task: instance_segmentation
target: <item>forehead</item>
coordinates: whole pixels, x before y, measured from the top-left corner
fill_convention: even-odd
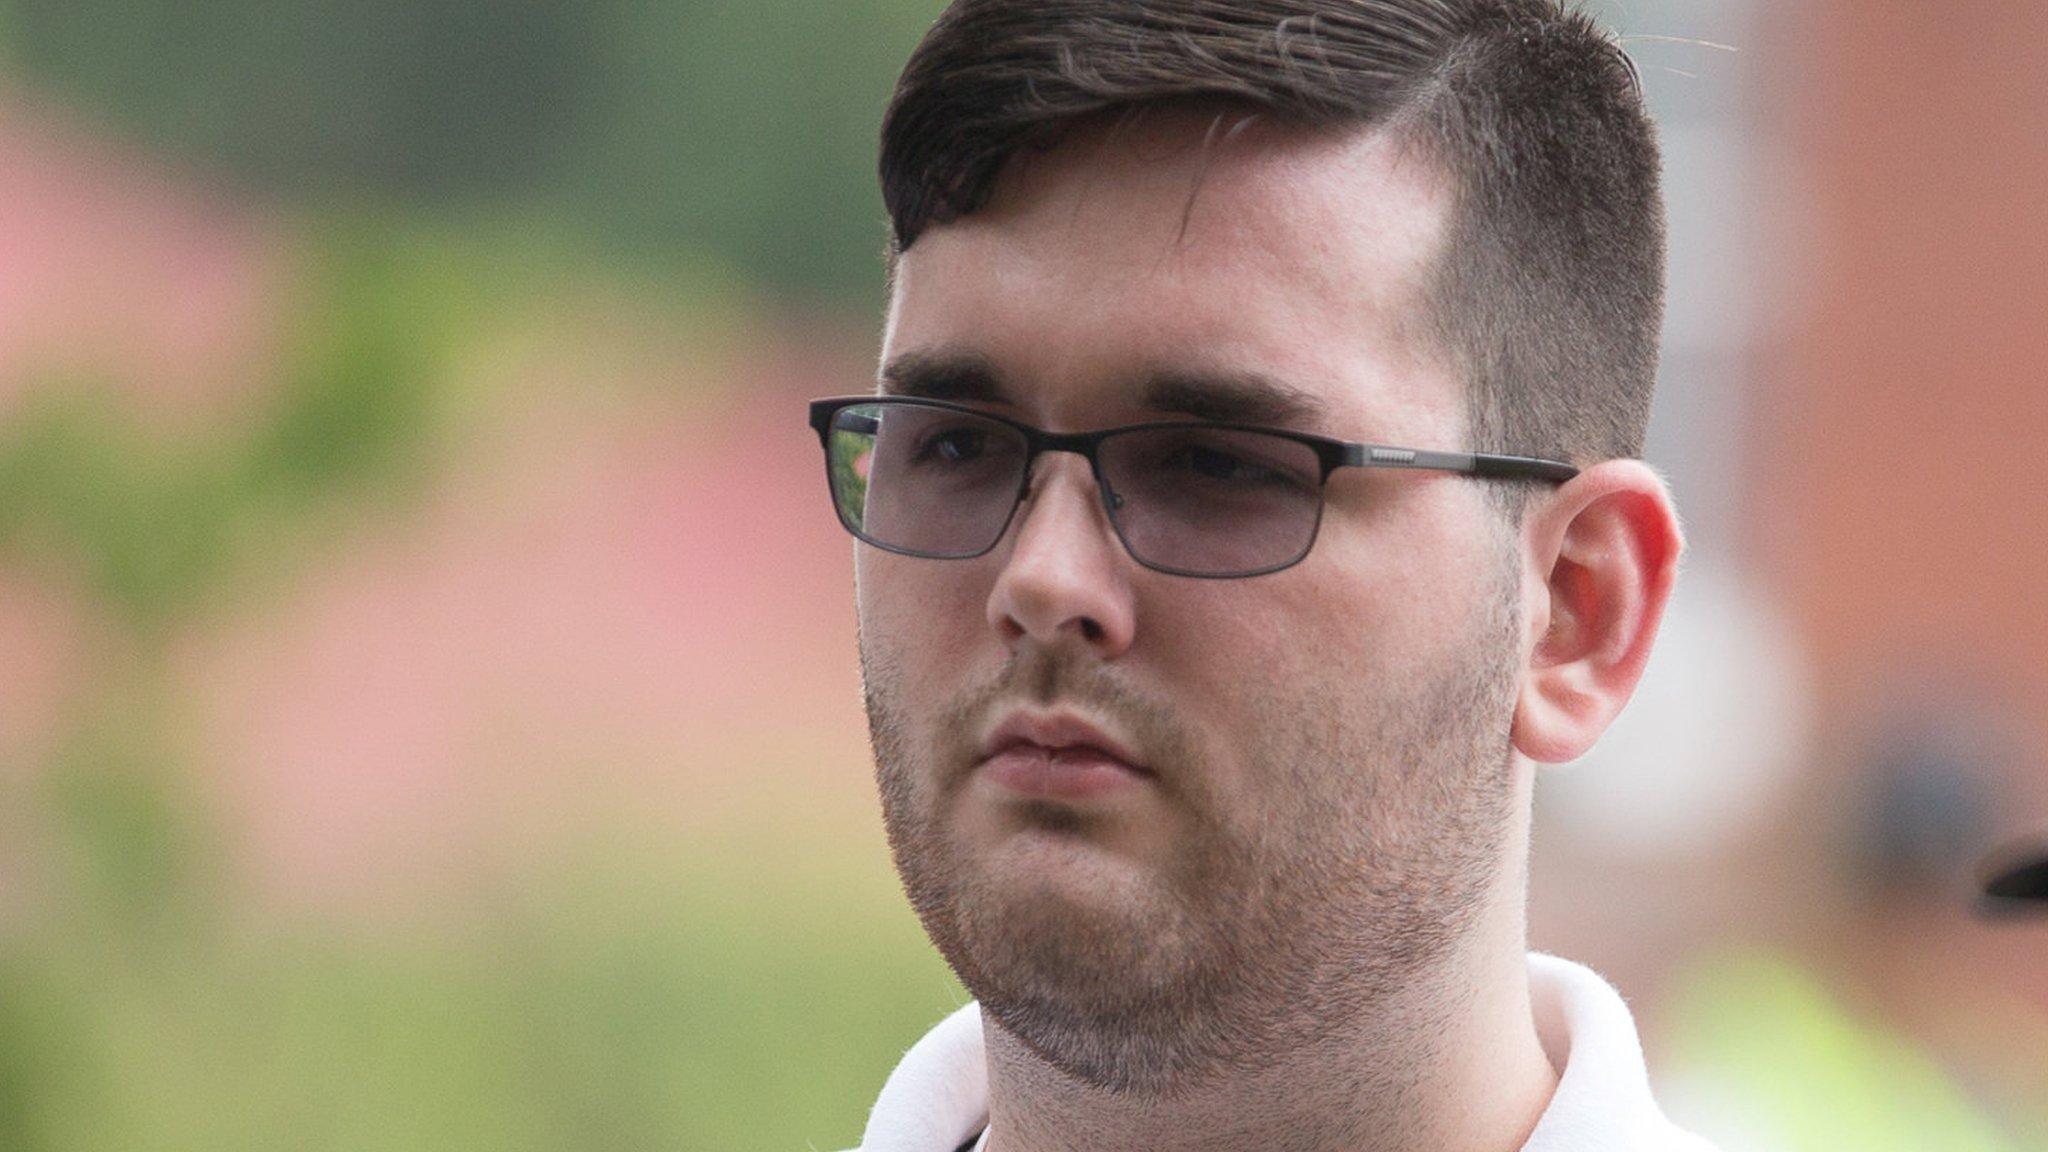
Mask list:
[[[980,361],[1015,406],[1052,424],[1088,425],[1144,412],[1144,379],[1259,378],[1314,397],[1327,416],[1325,432],[1363,439],[1391,439],[1395,432],[1452,436],[1462,423],[1462,398],[1422,324],[1422,290],[1443,242],[1451,204],[1450,183],[1419,150],[1382,131],[1325,132],[1182,110],[1157,110],[1135,124],[1080,129],[1052,149],[1013,157],[981,212],[929,229],[899,261],[884,339],[883,367],[964,359]]]

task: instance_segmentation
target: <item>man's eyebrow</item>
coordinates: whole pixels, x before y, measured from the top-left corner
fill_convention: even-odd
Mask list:
[[[999,373],[987,358],[969,353],[942,353],[910,352],[897,357],[884,366],[881,373],[881,390],[883,394],[945,401],[1008,404],[1012,402],[1003,387]]]
[[[1152,373],[1145,384],[1143,406],[1154,411],[1183,414],[1214,422],[1278,426],[1305,429],[1322,429],[1329,412],[1321,398],[1301,388],[1258,372],[1170,370]]]
[[[1144,376],[1139,405],[1149,412],[1184,415],[1207,421],[1320,430],[1329,414],[1326,403],[1309,391],[1256,371],[1189,369],[1159,369]],[[992,361],[974,353],[910,352],[891,360],[881,371],[882,394],[937,400],[1015,405]]]

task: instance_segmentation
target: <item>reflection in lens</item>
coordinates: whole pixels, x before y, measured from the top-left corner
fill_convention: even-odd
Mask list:
[[[1014,506],[1028,449],[1021,432],[999,422],[953,410],[914,404],[893,403],[850,406],[835,416],[831,441],[834,490],[844,521],[857,532],[880,546],[934,556],[971,556],[988,550],[1000,535]]]
[[[1134,431],[1111,437],[1101,445],[1100,460],[1106,477],[1120,499],[1114,519],[1132,554],[1147,564],[1203,575],[1238,575],[1290,564],[1305,552],[1314,538],[1320,513],[1322,472],[1319,455],[1310,446],[1287,438],[1260,433],[1194,426]]]
[[[859,531],[863,523],[872,458],[873,436],[864,433],[842,429],[836,419],[829,436],[828,467],[830,471],[831,487],[842,520]]]

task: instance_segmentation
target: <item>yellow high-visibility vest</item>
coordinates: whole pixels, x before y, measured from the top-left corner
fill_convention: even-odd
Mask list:
[[[2002,1101],[1999,1112],[1964,1089],[1937,1061],[1902,1037],[1848,1014],[1816,978],[1785,956],[1763,950],[1725,954],[1695,965],[1682,976],[1662,1018],[1661,1034],[1667,1039],[1658,1091],[1675,1119],[1719,1143],[1725,1152],[2048,1152],[2048,1115],[2041,1094],[2028,1101]],[[2036,1070],[2043,1093],[2048,1095],[2048,1066]],[[2048,1050],[2048,1021],[2043,1021],[2044,1050]]]

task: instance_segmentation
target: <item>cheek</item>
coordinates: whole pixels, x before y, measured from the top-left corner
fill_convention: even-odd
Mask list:
[[[1200,687],[1205,698],[1228,702],[1296,693],[1312,684],[1355,677],[1384,653],[1383,637],[1398,615],[1385,593],[1355,572],[1309,562],[1287,571],[1237,584],[1225,582],[1212,585],[1217,594],[1193,605],[1187,616],[1170,629],[1154,629],[1171,633],[1162,642],[1174,646],[1169,666],[1184,665],[1203,678]]]
[[[1300,579],[1284,573],[1245,582],[1189,582],[1151,601],[1133,653],[1136,675],[1157,692],[1209,761],[1204,771],[1220,818],[1230,814],[1249,819],[1268,806],[1256,765],[1285,745],[1303,717],[1296,701],[1314,694],[1314,681],[1330,674],[1325,601],[1317,601],[1312,587],[1289,588]]]
[[[1410,475],[1406,489],[1387,491],[1379,507],[1346,519],[1328,520],[1304,576],[1316,586],[1303,594],[1329,606],[1317,629],[1340,662],[1361,672],[1396,673],[1443,659],[1446,648],[1471,632],[1475,613],[1489,606],[1495,564],[1489,514],[1453,483]]]
[[[1139,638],[1148,666],[1173,688],[1187,692],[1194,720],[1203,719],[1208,707],[1236,708],[1249,682],[1289,682],[1297,672],[1296,656],[1303,620],[1295,606],[1249,583],[1219,582],[1192,586],[1193,595],[1157,602],[1145,624],[1150,627]]]
[[[986,586],[965,568],[974,562],[935,561],[894,555],[861,545],[856,558],[856,601],[864,658],[885,667],[902,706],[910,709],[913,722],[944,702],[985,659],[978,654],[991,643],[986,617]]]
[[[1282,573],[1239,584],[1224,582],[1189,589],[1194,594],[1159,601],[1139,646],[1150,646],[1148,665],[1175,695],[1179,717],[1199,733],[1206,747],[1228,751],[1214,765],[1219,802],[1249,824],[1316,816],[1305,808],[1333,802],[1350,787],[1321,769],[1325,761],[1375,753],[1343,744],[1373,738],[1420,684],[1439,678],[1446,661],[1458,659],[1456,639],[1470,632],[1462,584],[1394,560],[1386,550],[1343,545],[1324,552],[1320,542],[1314,560]]]

